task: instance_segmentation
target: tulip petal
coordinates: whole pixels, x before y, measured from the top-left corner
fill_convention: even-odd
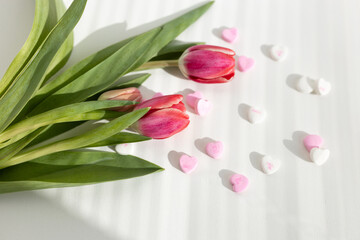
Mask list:
[[[186,108],[183,102],[179,102],[178,104],[174,104],[174,105],[170,107],[173,108],[178,109],[183,112],[186,112]]]
[[[190,122],[188,115],[180,110],[172,108],[168,109],[163,109],[155,111],[144,117],[140,119],[137,123],[137,129],[142,135],[150,137],[156,139],[162,139],[170,137],[186,128]]]
[[[229,74],[234,69],[235,65],[235,61],[233,57],[219,52],[208,51],[204,50],[199,50],[190,53],[185,56],[183,64],[185,69],[186,69],[187,75],[191,76],[195,76],[198,78],[211,79],[223,76]]]
[[[212,51],[219,52],[232,56],[235,56],[236,53],[232,50],[227,48],[211,45],[198,45],[191,47],[186,51],[190,52],[198,50],[208,50]]]
[[[129,87],[131,88],[120,89],[112,90],[105,92],[99,96],[98,100],[125,100],[134,101],[134,99],[138,99],[140,95],[141,98],[141,93],[138,89],[134,87]],[[132,98],[131,100],[129,99]]]
[[[179,94],[173,94],[175,95],[170,95],[162,96],[150,99],[143,102],[139,104],[135,107],[135,110],[148,107],[151,107],[151,110],[158,109],[169,108],[175,104],[178,104],[183,98],[183,96]]]
[[[216,78],[210,79],[204,79],[191,76],[189,76],[189,80],[190,79],[197,82],[202,83],[210,83],[208,84],[215,83],[225,83],[231,81],[235,74],[233,70],[232,72],[224,76]]]

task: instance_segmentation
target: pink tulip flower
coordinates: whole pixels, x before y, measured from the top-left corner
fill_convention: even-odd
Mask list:
[[[208,45],[198,45],[189,48],[183,53],[179,60],[179,68],[183,75],[188,78],[194,81],[202,83],[223,83],[228,82],[234,77],[235,71],[235,52],[230,49],[216,46]]]
[[[186,128],[190,122],[189,117],[186,112],[185,105],[181,101],[184,96],[176,94],[174,95],[169,95],[153,98],[136,105],[135,110],[147,107],[151,108],[147,114],[143,116],[140,120],[131,127],[141,134],[155,139],[162,139],[170,137]]]
[[[99,96],[98,100],[115,100],[134,101],[139,102],[142,100],[142,96],[140,91],[136,88],[135,87],[131,87],[129,88],[113,90],[112,90],[105,92]],[[123,112],[127,111],[131,111],[136,106],[134,105],[127,105],[125,106],[124,106],[113,108],[111,110]]]

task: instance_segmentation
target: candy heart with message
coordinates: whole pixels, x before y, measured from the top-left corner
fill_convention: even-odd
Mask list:
[[[248,118],[249,122],[253,124],[262,122],[265,118],[266,116],[266,112],[263,110],[259,108],[251,107],[248,112]]]
[[[288,53],[288,48],[285,46],[277,45],[273,45],[270,49],[270,55],[273,60],[278,61],[282,61],[287,57]]]
[[[279,160],[271,157],[272,156],[264,156],[261,161],[261,165],[264,173],[267,174],[272,174],[276,172],[280,167],[281,164]]]

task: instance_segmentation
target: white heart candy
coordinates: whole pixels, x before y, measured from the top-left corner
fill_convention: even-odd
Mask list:
[[[287,57],[288,53],[288,48],[286,46],[278,45],[273,45],[270,50],[270,55],[273,60],[278,61],[282,61]]]
[[[263,110],[258,108],[252,107],[249,110],[248,114],[248,118],[249,122],[253,124],[262,122],[265,118],[266,116],[266,112]]]
[[[296,86],[296,88],[299,92],[304,93],[310,93],[314,91],[314,90],[310,84],[309,85],[309,81],[308,77],[302,76],[302,77],[298,79]]]
[[[264,156],[261,161],[261,163],[262,169],[265,174],[272,174],[276,172],[280,167],[281,163],[278,159],[275,159],[270,156]]]
[[[331,88],[331,86],[330,82],[327,81],[322,78],[321,78],[317,80],[316,86],[316,90],[318,94],[322,95],[326,95],[330,92]]]
[[[135,147],[133,143],[126,143],[122,144],[117,144],[115,147],[116,152],[123,155],[129,155],[134,154],[134,149]]]
[[[310,152],[310,158],[315,164],[319,165],[323,165],[328,159],[330,155],[330,151],[327,149],[322,148],[318,148],[314,147],[316,148],[312,148]]]

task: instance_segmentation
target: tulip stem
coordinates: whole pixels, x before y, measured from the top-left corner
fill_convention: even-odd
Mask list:
[[[178,67],[178,60],[164,60],[162,61],[151,61],[147,62],[135,70],[138,71],[152,69],[158,68],[173,67]]]

